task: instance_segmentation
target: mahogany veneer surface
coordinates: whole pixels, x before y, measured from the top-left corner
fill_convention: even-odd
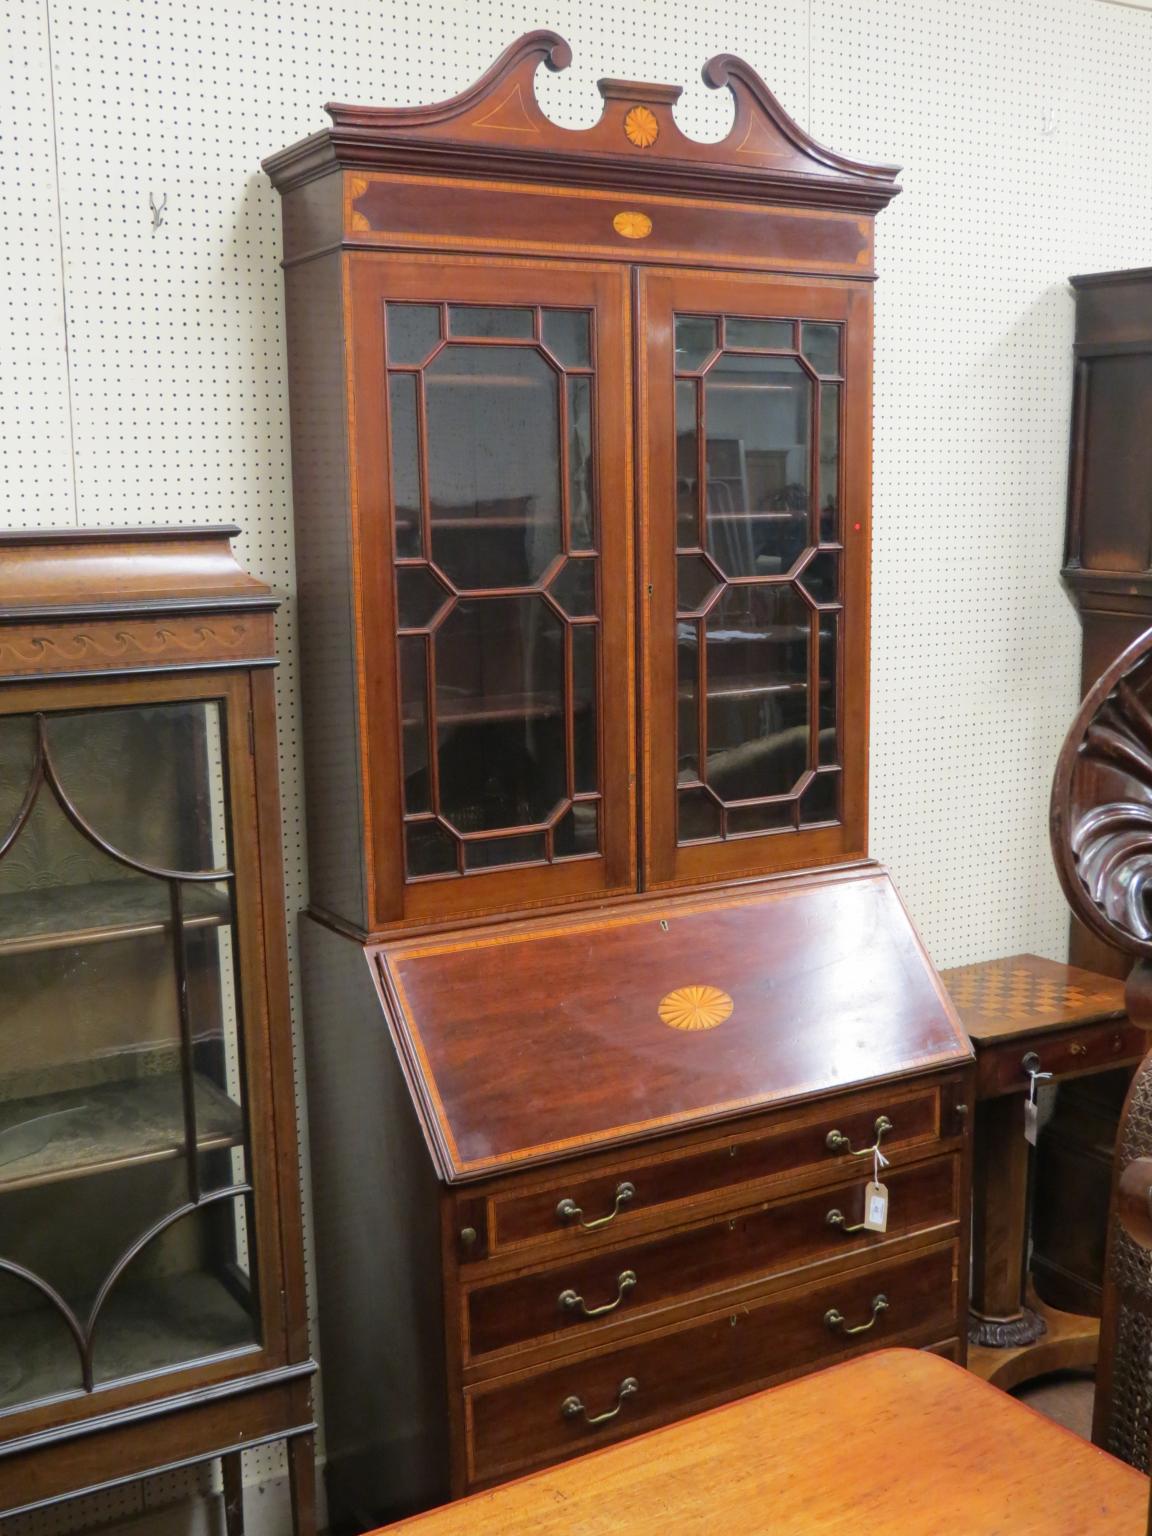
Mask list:
[[[777,1103],[969,1060],[971,1049],[886,873],[873,870],[852,876],[576,919],[547,921],[378,948],[378,966],[403,1053],[416,1083],[425,1128],[450,1181],[655,1134]],[[660,1015],[669,995],[695,987],[712,989],[731,1002],[731,1013],[713,1025],[705,1015],[673,1028]]]
[[[921,1352],[894,1350],[868,1355],[465,1500],[448,1508],[389,1527],[425,1535],[577,1536],[686,1536],[712,1529],[738,1536],[931,1536],[950,1531],[989,1536],[1136,1536],[1143,1531],[1149,1484],[1144,1476],[947,1361]]]

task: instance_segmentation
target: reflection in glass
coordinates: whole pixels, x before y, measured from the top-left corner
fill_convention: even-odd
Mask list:
[[[401,630],[426,629],[449,599],[450,594],[427,566],[398,565],[396,569],[398,626]]]
[[[694,623],[680,623],[677,627],[677,667],[678,679],[677,742],[678,782],[695,782],[700,776],[699,737],[699,656],[698,625]]]
[[[840,616],[836,613],[822,613],[819,622],[819,761],[821,765],[838,763],[840,754],[838,725],[839,715],[837,689],[838,643]]]
[[[715,317],[687,315],[676,315],[675,320],[675,366],[677,372],[696,372],[717,348],[718,323]]]
[[[418,378],[412,374],[392,374],[389,380],[389,409],[391,440],[391,458],[396,554],[402,557],[420,556],[423,552],[423,531],[420,463],[417,418],[417,402]]]
[[[840,359],[840,325],[815,322],[804,322],[802,326],[802,352],[817,374],[827,376],[837,376],[841,374]]]
[[[406,823],[405,830],[406,866],[409,877],[417,877],[454,872],[457,867],[457,842],[435,821]]]
[[[839,555],[837,551],[820,550],[811,559],[801,574],[800,580],[817,603],[831,603],[837,601],[839,594]]]
[[[570,516],[570,547],[574,550],[592,549],[595,540],[593,439],[592,430],[592,380],[586,377],[574,376],[567,379],[568,407],[568,460]]]
[[[591,366],[590,315],[587,310],[570,310],[546,309],[542,311],[542,339],[565,368],[587,368]]]
[[[808,762],[808,656],[810,627],[808,606],[790,586],[754,586],[729,588],[704,620],[707,639],[707,781],[724,801],[785,794],[796,784]]]
[[[697,404],[697,385],[691,381],[678,380],[675,386],[677,497],[677,544],[683,548],[697,547],[700,543],[699,520],[699,478]]]
[[[792,321],[727,316],[725,320],[725,346],[735,349],[749,348],[790,351],[794,348],[794,325]]]
[[[573,617],[592,617],[596,612],[596,558],[572,559],[566,561],[550,584],[548,589],[553,598],[567,615]]]
[[[36,760],[37,731],[33,718],[29,715],[0,717],[0,842],[4,841],[19,812],[32,777]]]
[[[544,861],[546,853],[545,833],[540,832],[511,837],[486,839],[464,843],[465,868],[469,870],[495,867],[512,864],[524,864]]]
[[[764,576],[786,573],[809,541],[808,524],[810,463],[811,381],[799,363],[793,358],[724,354],[705,378],[707,493],[707,548],[727,575]]]
[[[460,599],[435,633],[437,747],[442,815],[461,832],[502,829],[542,822],[566,794],[564,622],[540,595]]]
[[[727,811],[728,834],[732,836],[754,834],[793,828],[795,815],[795,801],[769,801],[765,803],[731,807]]]
[[[838,493],[839,479],[840,425],[839,417],[840,399],[840,386],[833,384],[821,384],[820,389],[819,477],[820,542],[840,542]]]
[[[401,686],[404,792],[404,809],[408,815],[431,811],[431,793],[428,764],[429,740],[427,713],[427,663],[426,640],[421,636],[401,636],[398,640]]]
[[[805,825],[834,821],[839,818],[840,770],[820,771],[807,786],[800,799],[800,824]]]
[[[574,751],[574,793],[594,793],[598,789],[597,658],[597,626],[581,625],[571,629]]]
[[[680,842],[716,838],[721,833],[721,812],[719,806],[704,788],[693,787],[678,789],[678,837]]]
[[[519,347],[448,345],[425,371],[433,560],[460,589],[523,586],[537,580],[561,548],[561,513],[558,380],[555,371],[535,349]]]
[[[387,355],[390,367],[420,365],[440,339],[440,312],[438,306],[401,303],[389,303],[386,308]]]
[[[534,319],[532,310],[480,306],[448,305],[449,336],[453,338],[493,338],[530,339],[534,332]]]
[[[699,612],[720,583],[713,569],[701,555],[679,555],[677,559],[677,607],[679,613],[688,614]]]
[[[594,854],[599,851],[598,824],[598,803],[594,801],[581,801],[572,805],[559,820],[554,829],[554,853],[557,858],[563,858]]]

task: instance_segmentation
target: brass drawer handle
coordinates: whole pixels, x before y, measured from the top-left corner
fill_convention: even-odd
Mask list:
[[[838,1208],[833,1208],[826,1214],[826,1224],[839,1230],[846,1234],[852,1234],[866,1230],[866,1223],[847,1225],[843,1214]]]
[[[871,1316],[868,1322],[851,1327],[845,1326],[845,1318],[837,1308],[831,1308],[824,1314],[824,1322],[829,1329],[834,1332],[838,1331],[850,1336],[865,1333],[874,1327],[880,1315],[888,1310],[890,1305],[885,1295],[880,1294],[873,1298],[871,1306]]]
[[[894,1129],[892,1122],[886,1115],[879,1115],[874,1123],[875,1140],[873,1144],[861,1149],[853,1149],[849,1138],[837,1129],[830,1130],[826,1137],[826,1147],[831,1151],[837,1153],[846,1152],[855,1157],[871,1156],[880,1146],[884,1135]]]
[[[621,1383],[618,1389],[616,1406],[612,1409],[591,1417],[580,1398],[574,1395],[566,1398],[561,1405],[561,1414],[568,1419],[582,1417],[587,1425],[594,1426],[608,1422],[616,1418],[621,1412],[626,1399],[638,1392],[639,1384],[635,1377],[627,1377]]]
[[[634,1184],[625,1180],[617,1186],[613,1208],[607,1215],[590,1221],[583,1221],[582,1210],[571,1197],[566,1197],[559,1202],[556,1208],[556,1214],[559,1220],[563,1222],[578,1220],[579,1226],[588,1231],[598,1229],[612,1222],[622,1207],[633,1199],[636,1193]]]
[[[634,1271],[624,1270],[618,1277],[618,1290],[615,1299],[608,1303],[595,1307],[589,1308],[584,1299],[573,1289],[565,1289],[558,1298],[560,1309],[571,1312],[579,1311],[585,1318],[594,1318],[614,1311],[621,1303],[625,1296],[637,1283],[637,1277]]]

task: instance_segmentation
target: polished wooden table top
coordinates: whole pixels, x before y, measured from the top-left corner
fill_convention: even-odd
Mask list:
[[[1021,1036],[1125,1016],[1124,983],[1115,978],[1027,953],[946,970],[940,973],[965,1028],[977,1049]]]
[[[890,1350],[865,1356],[389,1527],[429,1536],[695,1536],[714,1531],[729,1536],[966,1536],[1145,1536],[1148,1479],[948,1361],[911,1350]]]

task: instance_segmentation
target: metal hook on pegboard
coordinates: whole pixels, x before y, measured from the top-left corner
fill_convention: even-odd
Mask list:
[[[161,202],[157,205],[154,193],[149,194],[149,205],[151,212],[153,234],[160,228],[164,221],[163,216],[167,206],[167,193],[163,194]]]

